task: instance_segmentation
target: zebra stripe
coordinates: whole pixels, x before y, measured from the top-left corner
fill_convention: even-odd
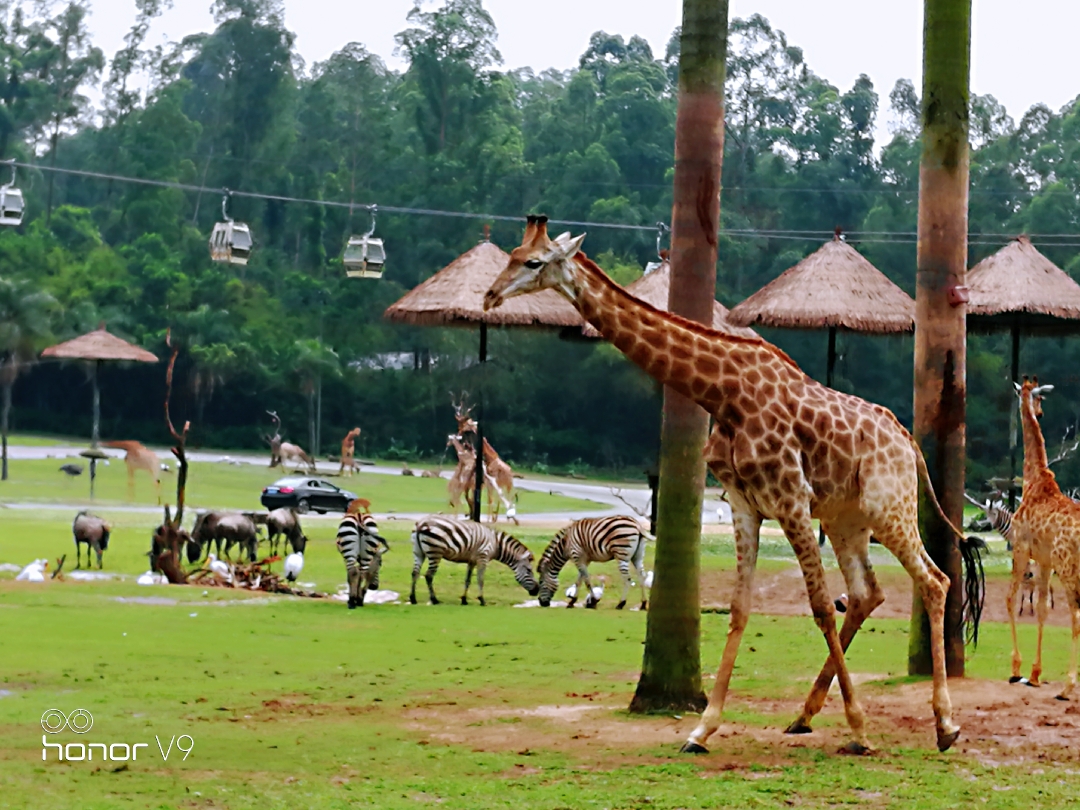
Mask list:
[[[532,572],[533,555],[520,541],[505,533],[471,521],[438,515],[425,518],[418,522],[412,535],[414,561],[410,602],[416,604],[416,586],[424,559],[428,562],[425,575],[431,604],[439,604],[432,585],[441,560],[467,564],[467,568],[464,591],[461,598],[461,604],[467,604],[467,594],[474,568],[476,569],[480,604],[484,605],[484,575],[487,565],[493,560],[503,563],[513,571],[516,581],[533,596],[540,588]]]
[[[993,529],[1003,536],[1011,546],[1012,540],[1012,523],[1014,515],[1005,505],[1003,502],[989,502],[983,510]]]
[[[364,595],[368,589],[378,589],[382,554],[389,550],[389,545],[378,533],[378,527],[374,517],[369,514],[360,515],[346,514],[339,523],[336,542],[337,547],[345,562],[349,589],[348,608],[363,607]]]
[[[569,599],[569,607],[573,605],[584,581],[587,589],[586,607],[596,607],[598,600],[593,594],[593,588],[588,573],[588,563],[616,560],[623,582],[622,598],[616,609],[625,607],[631,583],[630,568],[632,563],[639,579],[642,597],[641,608],[647,608],[643,565],[647,535],[636,520],[626,516],[613,516],[598,518],[584,518],[576,521],[558,532],[542,554],[538,568],[541,585],[539,599],[541,606],[548,606],[558,587],[558,575],[568,561],[573,561],[579,573],[573,594]]]

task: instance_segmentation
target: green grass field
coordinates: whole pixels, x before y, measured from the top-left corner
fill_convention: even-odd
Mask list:
[[[283,477],[282,470],[247,464],[191,463],[189,470],[187,503],[197,508],[261,509],[259,498],[263,487]],[[440,479],[360,473],[350,478],[333,479],[338,485],[371,501],[373,511],[380,513],[401,512],[435,512],[447,509],[447,482]],[[89,505],[89,473],[70,480],[60,469],[62,459],[12,461],[9,481],[0,482],[0,503],[27,502]],[[129,500],[126,467],[123,462],[113,459],[109,466],[98,465],[93,506],[100,508],[124,504],[157,505],[157,497],[153,484],[144,472],[136,473],[134,501]],[[525,513],[595,509],[596,504],[562,496],[518,490],[518,512]],[[161,485],[162,502],[175,503],[175,473],[163,473]]]
[[[916,744],[892,745],[880,723],[872,728],[883,749],[870,759],[853,759],[833,754],[843,735],[843,715],[834,699],[802,748],[765,742],[750,735],[716,738],[709,757],[680,757],[673,717],[633,718],[625,713],[640,664],[646,614],[615,611],[607,594],[598,611],[522,610],[510,606],[527,598],[504,566],[493,565],[486,584],[489,607],[459,606],[464,567],[444,563],[435,583],[444,605],[372,605],[350,612],[340,601],[249,595],[237,590],[134,585],[133,581],[15,583],[11,572],[0,576],[0,808],[314,808],[443,806],[449,808],[615,808],[816,807],[933,808],[979,806],[995,808],[1074,807],[1080,782],[1076,760],[1061,762],[981,757],[958,750],[938,755],[929,722],[920,727]],[[799,700],[823,659],[823,644],[808,618],[754,616],[739,659],[727,719],[751,730],[782,727],[791,710],[770,708],[772,700]],[[41,715],[52,709],[91,711],[95,726],[84,738],[63,731],[62,741],[147,743],[135,763],[42,761]],[[873,620],[849,652],[852,672],[874,674],[860,692],[886,695],[906,684],[906,621]],[[0,563],[71,553],[67,514],[0,511]],[[152,515],[122,515],[106,558],[106,570],[130,574],[143,571]],[[332,541],[334,520],[308,521],[311,542],[302,579],[333,592],[345,575]],[[1008,667],[1008,629],[987,624],[969,674],[998,680]],[[382,524],[393,549],[385,559],[381,585],[407,595],[411,564],[406,525]],[[728,623],[725,615],[703,614],[703,669],[714,670]],[[1047,630],[1047,673],[1064,672],[1068,632],[1053,626]],[[706,542],[703,564],[708,570],[731,567],[725,541]],[[536,708],[560,706],[581,714],[571,723],[550,718]],[[551,533],[532,530],[518,533],[538,553]],[[778,551],[761,568],[790,565]],[[1023,626],[1025,650],[1032,649],[1032,627]],[[614,580],[614,567],[596,566]]]

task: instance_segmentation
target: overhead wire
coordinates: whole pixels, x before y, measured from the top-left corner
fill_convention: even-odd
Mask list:
[[[235,197],[366,211],[405,215],[444,217],[509,222],[525,222],[524,216],[351,202],[318,199],[214,187],[88,170],[15,161],[2,162],[23,169],[52,172],[80,177],[171,189],[192,193],[223,194]],[[731,228],[720,227],[722,236],[793,241],[820,241],[834,236],[833,229],[811,230],[786,229]],[[862,244],[917,244],[917,233],[912,231],[853,231],[844,231],[844,239]],[[623,230],[654,233],[656,225],[575,220],[549,219],[550,224],[581,228]],[[1016,234],[971,233],[967,243],[976,246],[995,246],[1014,238]],[[1031,233],[1030,238],[1080,240],[1080,233],[1042,234]],[[1048,243],[1054,247],[1080,247],[1080,241]]]

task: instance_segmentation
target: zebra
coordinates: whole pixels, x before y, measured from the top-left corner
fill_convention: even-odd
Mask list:
[[[338,550],[345,562],[348,582],[348,608],[352,609],[363,606],[366,591],[378,589],[382,555],[389,550],[389,544],[379,535],[377,523],[371,514],[346,514],[339,523],[336,542]]]
[[[1014,513],[1010,511],[1001,498],[988,500],[984,504],[965,494],[966,499],[983,510],[993,530],[997,532],[1006,539],[1008,549],[1013,550],[1013,528],[1012,524]],[[1019,615],[1023,615],[1024,603],[1026,599],[1030,607],[1032,615],[1034,615],[1034,595],[1039,576],[1040,568],[1038,562],[1028,559],[1021,583],[1023,590],[1020,603]],[[1050,608],[1054,608],[1054,596],[1052,583],[1049,587]]]
[[[616,560],[623,582],[622,599],[615,608],[623,609],[632,583],[629,570],[632,563],[637,574],[642,593],[641,609],[647,609],[645,574],[643,567],[646,540],[650,538],[635,519],[625,516],[610,516],[598,518],[584,518],[576,521],[558,532],[542,554],[538,568],[541,585],[539,600],[541,606],[547,607],[558,587],[558,575],[568,561],[573,561],[579,573],[573,594],[568,600],[568,607],[573,607],[583,581],[587,587],[586,608],[596,608],[598,601],[594,595],[587,567],[589,563]]]
[[[431,515],[417,522],[412,537],[414,559],[410,603],[416,604],[416,586],[424,559],[428,561],[425,577],[428,587],[431,605],[439,603],[433,588],[433,581],[442,560],[467,564],[464,592],[461,597],[461,605],[468,604],[467,595],[474,569],[476,569],[479,589],[479,601],[482,606],[486,604],[483,593],[485,568],[494,559],[511,568],[517,582],[533,597],[539,592],[540,587],[533,574],[533,553],[514,537],[475,522],[439,515]]]

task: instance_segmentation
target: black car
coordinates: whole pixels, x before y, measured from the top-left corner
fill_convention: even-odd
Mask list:
[[[304,476],[290,476],[279,480],[263,489],[261,499],[262,505],[270,510],[282,507],[294,507],[301,515],[312,511],[322,514],[329,511],[345,512],[349,503],[357,498],[356,494],[339,488],[332,484],[319,478]]]

